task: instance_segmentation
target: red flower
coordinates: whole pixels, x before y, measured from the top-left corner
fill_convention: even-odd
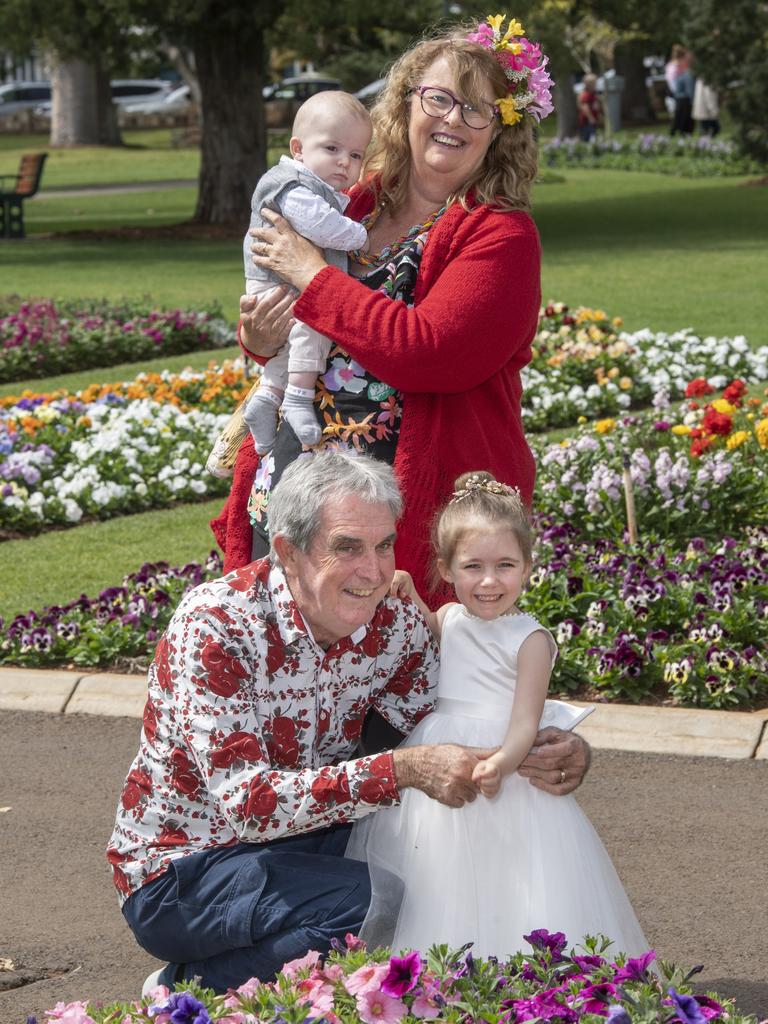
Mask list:
[[[189,837],[183,829],[167,824],[163,826],[162,830],[155,841],[157,845],[162,847],[184,845],[189,842]]]
[[[411,692],[413,685],[413,674],[423,665],[423,654],[418,651],[409,657],[402,663],[397,672],[389,682],[385,688],[387,692],[403,697],[407,695]]]
[[[361,734],[363,723],[363,716],[362,716],[347,719],[343,725],[343,733],[346,739],[352,741],[357,740]]]
[[[294,767],[299,761],[299,744],[296,738],[296,727],[294,721],[284,716],[278,716],[268,724],[268,730],[271,735],[271,741],[267,740],[267,748],[272,762],[280,764],[284,767]]]
[[[195,796],[200,786],[200,780],[193,764],[189,759],[185,751],[177,747],[173,752],[170,759],[173,766],[171,783],[178,792],[191,797]]]
[[[133,808],[141,801],[149,797],[152,792],[151,778],[149,774],[139,769],[132,769],[129,773],[121,795],[121,802],[124,809],[128,810]]]
[[[245,732],[234,732],[227,737],[220,748],[211,754],[211,764],[217,768],[227,768],[236,760],[255,762],[261,760],[263,756],[261,746],[258,739],[254,734]]]
[[[265,559],[252,562],[230,574],[228,581],[230,588],[240,592],[244,592],[250,589],[256,581],[265,582],[268,580],[270,569],[270,564],[268,560]]]
[[[714,392],[715,388],[711,387],[705,377],[698,377],[687,384],[685,392],[685,397],[690,398],[700,397]]]
[[[227,698],[233,696],[239,689],[241,684],[247,677],[247,670],[237,658],[225,652],[218,641],[207,640],[200,655],[203,666],[208,670],[208,686],[216,695]]]
[[[166,636],[163,635],[157,645],[155,653],[155,661],[156,677],[158,684],[164,691],[172,691],[173,682],[170,664],[170,646]]]
[[[130,885],[129,880],[125,873],[119,868],[117,864],[113,864],[112,867],[113,877],[113,881],[117,889],[125,895],[130,895],[132,891]]]
[[[244,806],[244,814],[248,817],[269,817],[275,810],[278,802],[277,793],[270,784],[260,777],[256,777],[252,780]]]
[[[312,782],[311,792],[314,799],[320,804],[336,804],[351,801],[348,778],[344,772],[338,772],[334,775],[321,774]]]
[[[321,708],[318,715],[317,726],[317,731],[318,737],[323,735],[328,731],[330,724],[330,714],[329,710],[325,708]]]
[[[147,740],[150,745],[154,745],[157,727],[157,713],[155,707],[150,698],[148,698],[145,705],[143,716],[143,727]]]
[[[358,792],[359,799],[364,803],[375,804],[381,803],[387,795],[387,788],[384,784],[381,779],[373,777],[364,780],[360,785]]]
[[[726,400],[736,405],[740,405],[741,399],[748,389],[746,385],[741,379],[736,379],[724,389],[723,396]]]
[[[712,435],[726,436],[731,432],[733,424],[732,417],[726,414],[717,412],[712,406],[706,408],[702,423],[703,430]]]
[[[694,440],[691,446],[690,453],[692,457],[697,458],[701,456],[714,442],[712,438],[701,437]]]
[[[270,675],[274,675],[283,665],[286,659],[286,649],[276,621],[268,621],[266,629],[267,651],[267,670]]]

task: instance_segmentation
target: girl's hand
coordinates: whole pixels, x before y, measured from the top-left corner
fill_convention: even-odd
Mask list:
[[[268,209],[261,209],[261,216],[272,224],[272,227],[256,228],[249,231],[255,242],[251,245],[252,259],[256,265],[273,271],[283,280],[294,286],[299,292],[303,291],[318,272],[327,266],[320,249],[297,233],[284,218]]]
[[[413,580],[410,574],[403,570],[396,570],[394,574],[390,590],[390,596],[402,598],[413,598],[415,591]]]
[[[501,786],[502,776],[500,768],[494,761],[489,759],[478,762],[472,773],[472,780],[476,785],[483,796],[488,797],[496,796]]]
[[[240,316],[240,339],[246,349],[256,357],[271,358],[278,353],[287,340],[290,331],[295,322],[292,313],[296,293],[286,287],[279,286],[264,296],[252,295],[242,295],[239,302]]]

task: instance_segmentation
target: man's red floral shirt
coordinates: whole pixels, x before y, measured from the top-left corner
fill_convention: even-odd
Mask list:
[[[174,858],[238,841],[259,843],[348,821],[399,801],[391,752],[353,759],[367,709],[372,706],[396,728],[406,734],[432,707],[438,671],[438,653],[430,632],[414,604],[386,598],[369,624],[325,650],[312,639],[293,600],[281,568],[263,560],[196,588],[184,598],[160,641],[148,675],[148,693],[139,750],[124,784],[107,853],[121,902],[142,885],[165,871]]]

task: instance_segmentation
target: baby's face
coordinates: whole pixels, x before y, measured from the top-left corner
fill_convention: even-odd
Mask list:
[[[299,138],[291,138],[291,150],[293,158],[304,165],[334,189],[341,190],[351,187],[359,178],[363,157],[371,138],[371,126],[362,118],[347,118],[339,117],[332,121],[323,119]]]

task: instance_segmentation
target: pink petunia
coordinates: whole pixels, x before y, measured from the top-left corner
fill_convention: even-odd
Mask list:
[[[402,1000],[385,994],[380,991],[367,991],[356,995],[356,1004],[358,1013],[364,1024],[398,1024],[408,1012],[406,1005]]]
[[[50,1021],[62,1022],[62,1024],[95,1024],[93,1018],[88,1014],[87,1010],[88,1004],[83,1001],[76,1001],[66,1004],[62,1002],[57,1003],[53,1010],[46,1011]]]
[[[323,1017],[333,1008],[334,992],[332,985],[320,978],[300,980],[297,984],[297,989],[301,993],[302,999],[310,1004],[310,1017]]]
[[[389,973],[389,964],[368,963],[348,976],[344,981],[345,988],[352,995],[358,995],[373,991],[378,991],[384,978]]]
[[[307,968],[311,968],[316,966],[322,956],[319,951],[310,950],[304,957],[293,960],[284,964],[280,972],[287,977],[294,978],[301,971]]]

